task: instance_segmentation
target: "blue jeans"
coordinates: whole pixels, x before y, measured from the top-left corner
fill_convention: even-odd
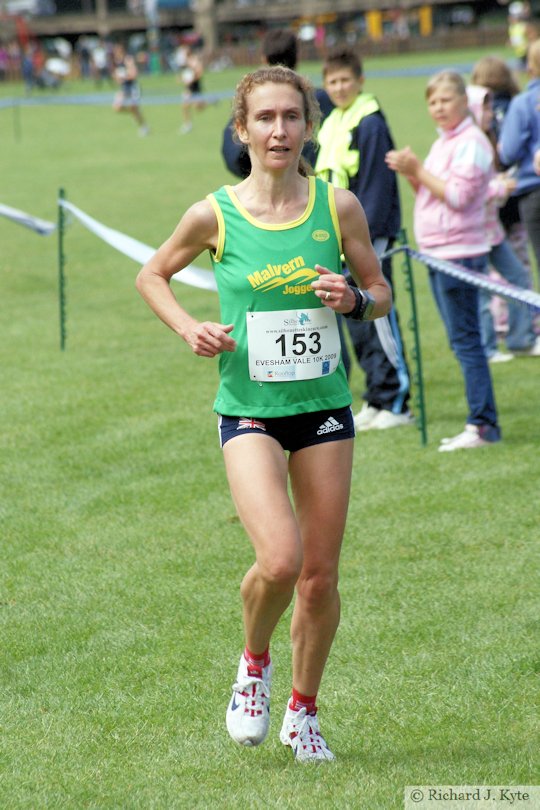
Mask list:
[[[531,310],[523,304],[508,301],[508,334],[506,340],[508,350],[525,350],[531,347],[535,341],[535,334],[533,330]],[[516,255],[507,239],[492,248],[489,254],[489,262],[507,281],[517,286],[527,289],[529,285],[529,276],[528,272]],[[491,294],[483,289],[480,293],[480,311],[482,338],[488,358],[492,356],[497,349],[497,337],[490,308]]]
[[[447,332],[450,346],[460,364],[465,384],[465,392],[469,410],[466,423],[477,425],[488,425],[494,428],[493,441],[500,437],[497,420],[497,413],[490,371],[480,332],[479,297],[477,288],[447,275],[430,269],[430,281],[433,294]],[[487,272],[487,255],[465,259],[460,259],[455,263],[481,273]]]
[[[521,221],[525,224],[530,242],[534,252],[537,268],[537,272],[540,277],[540,185],[524,195],[519,196],[519,209]]]

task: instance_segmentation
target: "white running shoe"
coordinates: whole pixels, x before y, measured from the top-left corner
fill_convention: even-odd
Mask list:
[[[502,352],[497,350],[492,354],[488,357],[488,362],[493,364],[500,363],[508,362],[514,359],[514,354],[507,352]]]
[[[317,762],[334,760],[335,756],[330,750],[320,731],[317,714],[307,714],[305,707],[297,711],[291,710],[288,704],[279,738],[283,744],[292,748],[296,761],[301,762]]]
[[[365,402],[359,412],[354,417],[354,424],[357,431],[361,431],[368,430],[373,420],[379,413],[379,409],[372,406]]]
[[[461,449],[472,449],[493,444],[499,440],[500,436],[495,429],[487,426],[479,426],[471,424],[466,424],[463,432],[451,438],[443,438],[439,447],[439,452],[450,452]]]
[[[234,741],[245,746],[256,746],[262,743],[267,735],[269,726],[270,692],[272,666],[271,662],[267,667],[257,667],[249,665],[242,653],[238,670],[236,683],[232,686],[233,692],[226,714],[226,723],[228,732]]]
[[[396,414],[387,409],[381,409],[372,420],[367,429],[376,429],[381,430],[414,424],[414,418],[411,412],[407,411],[404,413]]]

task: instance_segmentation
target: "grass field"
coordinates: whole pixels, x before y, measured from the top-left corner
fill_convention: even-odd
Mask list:
[[[68,342],[66,352],[59,351],[56,242],[0,218],[1,335],[0,520],[0,806],[1,810],[147,808],[342,808],[386,810],[403,807],[403,787],[413,784],[538,784],[539,591],[538,587],[539,361],[521,359],[493,368],[504,442],[476,453],[437,454],[438,439],[460,431],[466,414],[461,378],[427,288],[425,267],[415,265],[428,411],[429,446],[422,448],[415,428],[362,435],[356,442],[353,494],[341,568],[342,621],[319,697],[323,730],[339,760],[328,768],[299,768],[277,738],[290,683],[287,620],[280,625],[273,646],[275,677],[273,721],[268,741],[260,749],[244,750],[230,742],[223,719],[242,644],[238,585],[252,555],[229,498],[211,407],[217,383],[216,363],[197,358],[149,312],[133,288],[137,267],[74,221],[67,235]],[[22,108],[20,140],[14,138],[12,110],[0,110],[0,202],[55,220],[57,189],[64,187],[69,200],[104,223],[155,247],[168,235],[187,206],[230,179],[220,158],[221,130],[230,109],[226,100],[197,115],[191,136],[179,137],[180,111],[174,105],[145,108],[153,134],[141,140],[132,121],[103,106]],[[434,135],[422,101],[425,78],[374,78],[367,86],[379,95],[397,141],[425,155]],[[195,317],[218,319],[216,295],[175,284],[174,289]],[[473,61],[478,52],[421,55],[435,65]],[[231,89],[240,71],[207,75],[207,89]],[[146,94],[176,90],[172,77],[150,77],[143,82]],[[412,56],[366,62],[366,70],[413,64]],[[398,261],[395,271],[402,322],[410,317]],[[411,196],[403,187],[405,223],[411,233]],[[356,370],[351,384],[358,407],[363,376]],[[1,95],[20,94],[20,88],[1,87]]]

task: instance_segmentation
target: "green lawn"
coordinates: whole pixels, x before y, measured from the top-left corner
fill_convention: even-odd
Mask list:
[[[415,264],[428,411],[428,447],[422,447],[415,428],[361,435],[356,442],[353,495],[341,569],[342,622],[319,697],[323,730],[338,758],[333,766],[297,767],[277,738],[290,683],[290,652],[286,620],[280,625],[274,642],[275,698],[270,737],[262,748],[246,751],[229,740],[223,719],[242,644],[238,586],[252,555],[228,495],[212,409],[217,380],[216,363],[197,358],[149,312],[133,287],[138,267],[74,221],[67,234],[68,339],[66,352],[59,351],[56,244],[0,217],[1,334],[0,521],[0,809],[153,808],[349,808],[391,810],[403,807],[403,787],[412,784],[538,784],[539,591],[538,587],[539,361],[521,359],[493,368],[504,441],[490,449],[450,454],[437,454],[438,439],[460,431],[466,415],[461,378],[427,288],[425,267]],[[147,106],[151,137],[139,139],[133,122],[103,106],[22,108],[20,140],[14,138],[12,111],[0,110],[0,202],[54,221],[58,188],[64,187],[69,200],[104,223],[155,247],[166,238],[188,205],[230,179],[220,158],[220,138],[230,105],[225,100],[197,114],[192,134],[179,137],[180,109],[174,106]],[[422,101],[425,78],[373,78],[367,86],[379,95],[397,141],[425,154],[435,134]],[[195,317],[218,319],[216,295],[175,284],[174,289]],[[207,75],[208,90],[232,88],[240,70]],[[144,79],[145,94],[174,91],[174,79],[166,76]],[[433,65],[474,61],[477,53],[420,56]],[[408,323],[409,311],[399,260],[395,266],[401,322]],[[366,71],[413,64],[412,57],[367,61]],[[364,386],[358,369],[351,380],[357,408]],[[411,195],[403,188],[405,223],[411,234]],[[20,93],[20,88],[2,87],[2,96]]]

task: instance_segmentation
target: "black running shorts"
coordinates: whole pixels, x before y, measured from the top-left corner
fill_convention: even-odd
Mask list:
[[[218,426],[221,448],[228,441],[238,436],[254,434],[272,436],[287,451],[293,452],[310,446],[330,441],[354,438],[355,434],[353,416],[350,406],[344,408],[305,413],[292,416],[269,418],[245,417],[233,417],[219,414]]]

